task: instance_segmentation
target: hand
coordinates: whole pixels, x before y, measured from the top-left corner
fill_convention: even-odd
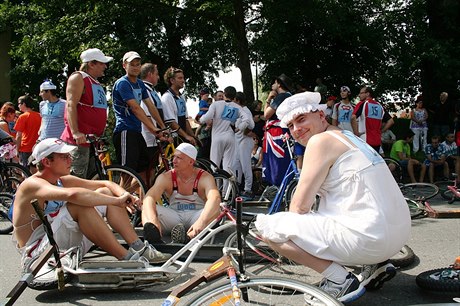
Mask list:
[[[85,134],[84,134],[80,132],[76,132],[78,133],[74,133],[73,136],[74,140],[75,140],[77,145],[85,144],[87,141]]]
[[[194,146],[196,146],[196,141],[194,137],[187,135],[186,138],[187,141]]]
[[[139,209],[140,209],[140,201],[138,197],[136,196],[134,196],[128,192],[124,192],[123,194],[118,197],[119,203],[120,206],[125,207],[132,212],[134,212]]]
[[[270,92],[267,98],[267,102],[269,102],[277,96],[277,92],[273,90],[271,91]]]

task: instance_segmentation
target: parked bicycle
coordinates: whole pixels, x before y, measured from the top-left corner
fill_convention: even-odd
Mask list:
[[[447,200],[450,205],[456,201],[460,200],[460,191],[457,184],[458,180],[457,174],[456,173],[452,173],[453,180],[439,181],[434,184],[439,188],[439,192],[443,198]]]
[[[31,172],[25,167],[21,165],[16,163],[6,162],[0,160],[0,192],[8,192],[14,194],[17,188],[22,181],[31,175]]]
[[[401,191],[405,198],[410,210],[411,218],[416,218],[422,216],[427,216],[431,212],[435,212],[431,207],[427,201],[435,196],[439,193],[439,189],[436,185],[428,183],[408,183],[400,186]]]

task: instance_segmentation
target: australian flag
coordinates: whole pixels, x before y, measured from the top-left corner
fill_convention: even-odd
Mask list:
[[[266,124],[266,130],[263,145],[263,152],[264,152],[262,164],[262,174],[265,181],[272,185],[280,186],[290,162],[290,156],[286,148],[283,147],[282,135],[283,135],[289,131],[280,127],[279,126],[279,120],[268,120]]]

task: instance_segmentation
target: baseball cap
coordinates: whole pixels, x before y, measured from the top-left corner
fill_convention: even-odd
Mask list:
[[[321,100],[321,94],[318,92],[314,92],[306,91],[289,97],[285,99],[277,109],[276,114],[280,120],[282,127],[287,127],[287,125],[295,116],[306,113],[313,112],[319,110],[323,111],[327,108],[327,104],[320,104]]]
[[[200,95],[210,94],[209,93],[209,89],[208,88],[204,88],[200,90]]]
[[[194,160],[196,160],[197,154],[197,149],[192,145],[188,143],[182,143],[175,149],[185,154]]]
[[[57,88],[56,85],[55,85],[49,80],[47,80],[43,82],[40,86],[40,91],[45,90],[55,90]]]
[[[105,56],[103,52],[97,48],[93,48],[85,50],[81,53],[80,57],[83,63],[89,62],[94,60],[99,62],[106,63],[107,63],[113,60],[113,57]]]
[[[126,62],[131,62],[133,60],[138,58],[141,59],[141,57],[137,52],[133,51],[128,51],[130,52],[125,53],[123,57],[123,62],[128,61]]]
[[[347,86],[342,86],[340,89],[340,91],[346,91],[350,93],[351,93],[350,88]]]
[[[54,138],[48,138],[41,141],[33,147],[32,157],[34,158],[33,164],[36,164],[46,157],[53,153],[68,153],[72,151],[78,147],[69,145],[64,142],[60,139]]]

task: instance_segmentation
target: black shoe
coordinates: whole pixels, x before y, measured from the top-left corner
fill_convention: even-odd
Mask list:
[[[186,243],[191,239],[187,236],[185,226],[181,223],[179,223],[172,228],[171,233],[171,239],[173,243],[187,244]]]
[[[152,223],[149,222],[145,223],[143,228],[144,230],[144,240],[148,241],[151,244],[164,244],[164,242],[162,241],[159,229]]]
[[[386,261],[381,263],[373,265],[364,265],[361,272],[360,277],[362,279],[361,284],[368,290],[375,290],[379,289],[383,286],[384,282],[388,281],[393,278],[396,274],[396,268],[388,261]]]

